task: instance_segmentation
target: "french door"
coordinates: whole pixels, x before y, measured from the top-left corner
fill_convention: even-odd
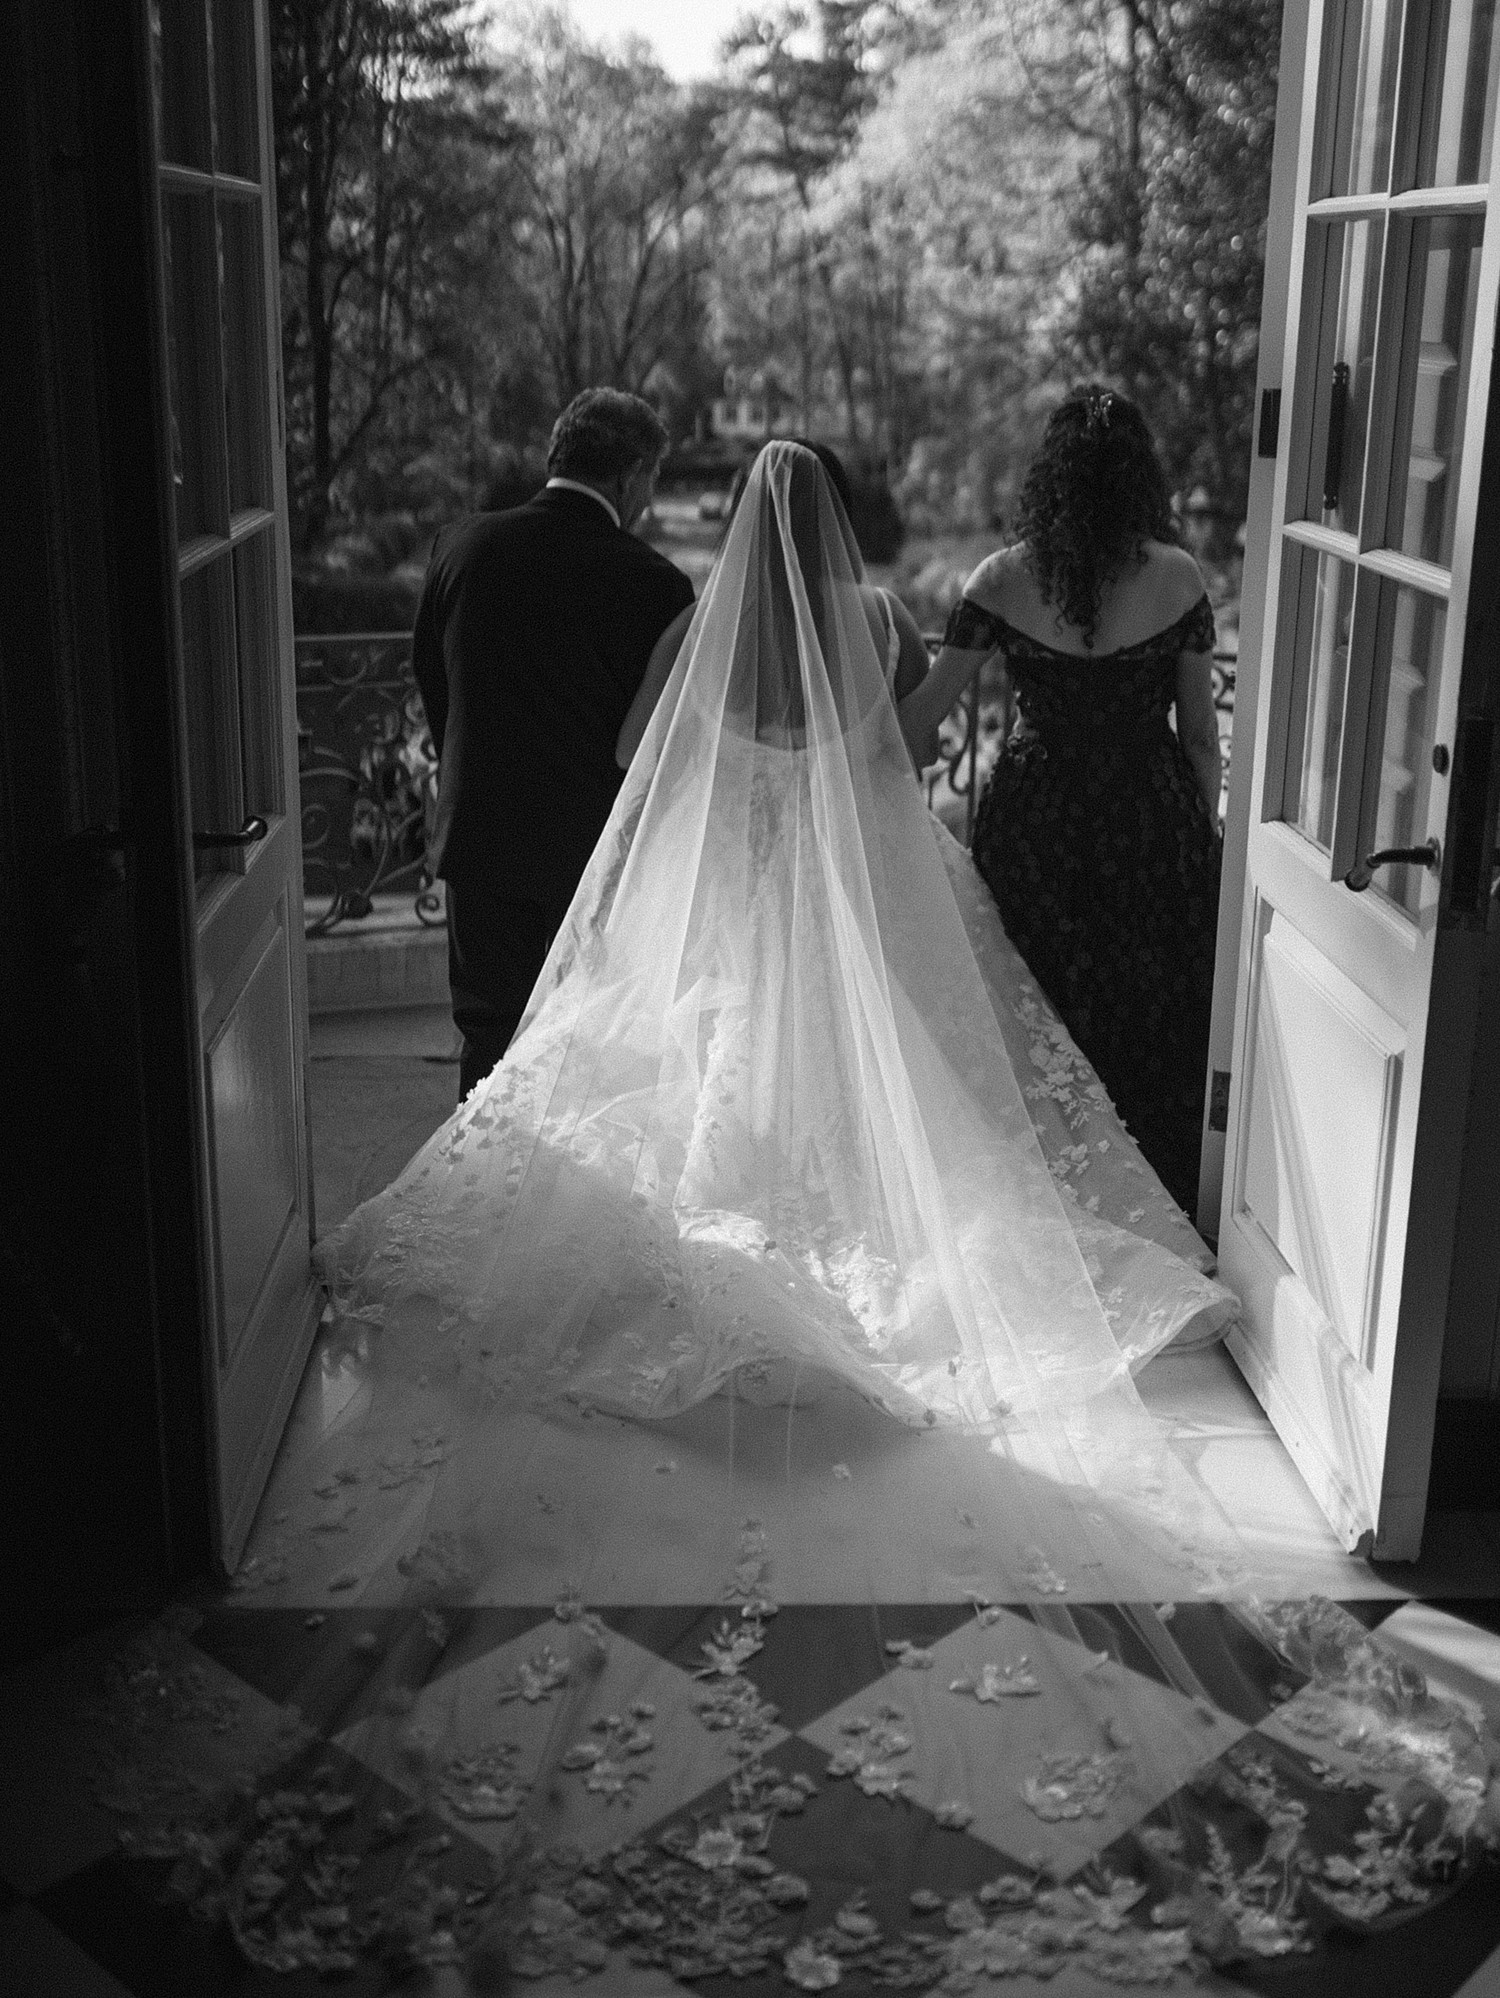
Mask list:
[[[1495,131],[1500,15],[1493,0],[1311,0],[1303,74],[1283,77],[1279,115],[1299,117],[1290,268],[1283,292],[1267,295],[1267,347],[1286,356],[1260,621],[1260,660],[1219,1252],[1248,1312],[1230,1346],[1346,1546],[1412,1559],[1420,1543],[1457,1205],[1456,1175],[1481,956],[1470,944],[1490,918],[1495,778],[1493,642],[1469,616],[1500,549],[1475,543],[1497,533],[1494,484],[1500,437],[1485,438],[1500,275]]]
[[[175,517],[179,669],[196,900],[196,1010],[201,1091],[201,1190],[209,1264],[201,1273],[213,1330],[206,1366],[221,1558],[231,1567],[241,1551],[307,1352],[318,1311],[308,1257],[311,1222],[306,1096],[306,1013],[293,652],[280,381],[279,292],[266,0],[149,0],[155,90],[157,171]]]

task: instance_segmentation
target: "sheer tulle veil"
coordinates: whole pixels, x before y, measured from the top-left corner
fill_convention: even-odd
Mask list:
[[[497,1338],[494,1359],[510,1376],[643,1416],[669,1415],[738,1376],[751,1394],[836,1374],[903,1421],[988,1427],[1084,1402],[1128,1371],[1032,1128],[943,867],[887,685],[885,628],[844,511],[815,455],[796,444],[772,443],[759,456],[667,686],[505,1061],[404,1177],[405,1200],[353,1229],[324,1264],[349,1311],[366,1291],[448,1309]]]
[[[1174,1550],[1212,1571],[1234,1535],[1197,1483],[1185,1476],[1135,1393],[1131,1364],[1091,1277],[1079,1221],[1045,1164],[899,728],[886,664],[887,627],[842,508],[815,454],[788,442],[761,451],[659,703],[505,1059],[390,1187],[318,1246],[317,1261],[346,1326],[380,1325],[380,1375],[446,1385],[473,1452],[467,1477],[449,1464],[445,1507],[463,1512],[484,1459],[485,1410],[573,1403],[635,1418],[668,1419],[727,1388],[747,1402],[803,1404],[838,1382],[905,1425],[977,1433],[1078,1500],[1117,1493],[1135,1537],[1154,1514]]]

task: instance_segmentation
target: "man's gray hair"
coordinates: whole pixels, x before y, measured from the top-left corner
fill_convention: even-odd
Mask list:
[[[557,418],[550,439],[546,463],[549,475],[590,480],[613,480],[643,462],[657,463],[667,450],[670,435],[651,404],[633,394],[610,388],[592,388],[577,395]]]

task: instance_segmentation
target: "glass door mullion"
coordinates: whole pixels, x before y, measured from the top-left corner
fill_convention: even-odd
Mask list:
[[[1391,212],[1410,215],[1463,214],[1484,214],[1489,198],[1489,187],[1482,184],[1458,187],[1423,187],[1410,189],[1393,195],[1388,204]]]
[[[232,513],[229,539],[232,545],[237,546],[260,532],[276,519],[273,509],[257,506],[250,506]]]
[[[228,550],[231,544],[229,535],[203,534],[178,542],[178,570],[179,582],[184,581]]]
[[[1327,71],[1345,69],[1341,40],[1345,23],[1340,0],[1311,0],[1307,39],[1307,86],[1301,96],[1286,308],[1284,393],[1287,443],[1275,478],[1268,566],[1271,581],[1267,609],[1272,658],[1303,657],[1313,642],[1309,635],[1318,619],[1318,561],[1311,549],[1305,552],[1288,545],[1292,515],[1301,511],[1308,485],[1312,448],[1309,425],[1299,415],[1304,383],[1316,365],[1321,317],[1310,261],[1317,244],[1308,220],[1310,193],[1326,189],[1339,136],[1319,109],[1319,78]],[[1263,824],[1281,821],[1301,830],[1300,798],[1307,731],[1305,663],[1301,672],[1286,675],[1266,717],[1260,796],[1253,810]],[[1297,522],[1296,538],[1325,533],[1320,524]]]
[[[1305,219],[1308,223],[1324,223],[1378,219],[1384,216],[1392,204],[1389,197],[1382,192],[1325,197],[1306,204]]]
[[[1336,761],[1336,773],[1329,845],[1330,878],[1339,879],[1364,856],[1359,850],[1364,758],[1377,649],[1375,628],[1379,596],[1378,585],[1369,571],[1359,564],[1353,574],[1353,596]]]
[[[211,170],[162,161],[158,167],[159,183],[162,191],[211,197],[215,189],[216,177]]]
[[[1361,552],[1359,560],[1361,568],[1401,585],[1445,601],[1449,598],[1451,587],[1451,574],[1446,569],[1387,548],[1374,548]]]
[[[1350,780],[1359,784],[1359,803],[1355,819],[1355,843],[1359,857],[1374,850],[1420,845],[1425,834],[1433,773],[1431,753],[1447,621],[1446,593],[1440,597],[1382,577],[1371,567],[1364,574],[1365,592],[1375,602],[1372,691],[1366,717],[1362,758],[1355,765],[1358,742],[1350,743]],[[1409,915],[1416,912],[1413,890],[1420,897],[1420,874],[1404,867],[1387,871],[1375,886],[1377,893],[1407,905]]]
[[[1439,593],[1429,582],[1418,605],[1427,625],[1416,632],[1426,646],[1398,646],[1403,663],[1409,655],[1426,668],[1427,682],[1413,704],[1426,735],[1404,759],[1408,772],[1421,775],[1411,817],[1415,829],[1410,843],[1404,834],[1395,844],[1419,843],[1426,836],[1444,837],[1450,812],[1446,785],[1432,782],[1431,751],[1436,742],[1455,748],[1460,730],[1460,686],[1471,575],[1475,566],[1495,561],[1494,550],[1476,545],[1474,535],[1483,452],[1484,412],[1491,399],[1492,338],[1500,308],[1500,156],[1491,157],[1492,180],[1481,240],[1471,240],[1470,341],[1460,360],[1465,392],[1454,422],[1463,447],[1448,475],[1452,482],[1451,519],[1444,555],[1442,600],[1433,612],[1425,602]],[[1436,878],[1411,869],[1405,882],[1391,878],[1381,886],[1415,918],[1425,897],[1430,904],[1436,895]],[[1387,781],[1378,808],[1388,817],[1394,794],[1391,777],[1398,774],[1400,713],[1394,695],[1384,752],[1374,763]],[[1377,559],[1384,569],[1400,559],[1383,554]],[[1416,737],[1415,727],[1404,731],[1409,744]]]
[[[1359,558],[1359,543],[1355,535],[1336,529],[1328,528],[1317,522],[1304,520],[1288,520],[1281,530],[1285,539],[1351,564]]]
[[[1398,186],[1470,189],[1486,180],[1493,168],[1497,88],[1500,84],[1500,23],[1489,0],[1445,0],[1445,4],[1412,9],[1416,23],[1425,29],[1421,54],[1421,100],[1406,132]]]
[[[192,192],[258,203],[262,198],[262,188],[258,182],[233,174],[185,166],[163,160],[158,168],[161,187],[179,192]]]
[[[1392,540],[1393,510],[1407,516],[1442,499],[1442,484],[1412,492],[1413,477],[1442,479],[1440,458],[1418,471],[1411,449],[1402,445],[1418,409],[1435,413],[1423,342],[1430,313],[1425,287],[1425,246],[1436,215],[1454,213],[1456,190],[1423,188],[1421,130],[1433,46],[1428,11],[1408,3],[1397,43],[1393,41],[1394,11],[1382,28],[1387,49],[1399,48],[1383,121],[1390,136],[1389,170],[1363,187],[1329,188],[1330,199],[1313,204],[1314,226],[1379,229],[1381,238],[1373,340],[1364,410],[1366,439],[1356,516],[1343,522],[1357,538],[1329,852],[1331,878],[1338,880],[1364,857],[1381,826],[1388,835],[1425,814],[1431,688],[1435,687],[1444,626],[1446,589],[1430,589],[1439,548],[1412,548],[1405,526]],[[1390,557],[1396,552],[1419,563],[1396,570]],[[1380,10],[1350,8],[1370,24]],[[1387,740],[1394,730],[1399,752],[1395,764]]]
[[[1410,189],[1393,195],[1361,194],[1328,197],[1308,203],[1306,213],[1307,221],[1323,223],[1377,218],[1389,214],[1422,215],[1456,213],[1484,213],[1489,199],[1489,186],[1481,184],[1461,187],[1427,187]]]
[[[1329,851],[1330,878],[1338,880],[1362,859],[1367,849],[1365,820],[1370,816],[1365,803],[1372,712],[1377,704],[1375,681],[1380,676],[1381,622],[1386,596],[1364,558],[1383,537],[1390,478],[1389,454],[1385,444],[1395,420],[1411,225],[1391,215],[1389,198],[1383,198],[1379,272],[1375,297],[1375,329],[1365,399],[1365,438],[1355,530],[1355,572]]]
[[[1383,543],[1391,475],[1387,441],[1393,436],[1398,397],[1401,351],[1411,244],[1411,225],[1388,214],[1385,219],[1377,297],[1375,332],[1369,382],[1366,433],[1370,444],[1364,456],[1356,533],[1361,554]]]

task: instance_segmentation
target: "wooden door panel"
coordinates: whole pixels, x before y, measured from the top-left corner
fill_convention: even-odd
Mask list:
[[[1345,1546],[1367,1544],[1378,1489],[1382,1412],[1371,1367],[1376,1289],[1369,1217],[1360,1211],[1357,1190],[1389,1170],[1391,1121],[1399,1101],[1400,1026],[1330,964],[1267,898],[1252,901],[1247,1045],[1233,1165],[1226,1179],[1227,1224],[1221,1242],[1225,1272],[1246,1305],[1244,1321],[1230,1332],[1229,1346]],[[1354,1170],[1347,1175],[1339,1141],[1347,1130]]]
[[[1247,1099],[1240,1198],[1352,1356],[1367,1370],[1373,1360],[1379,1285],[1380,1216],[1386,1207],[1405,1038],[1400,1023],[1376,1005],[1280,913],[1273,914],[1261,940],[1248,1047]]]
[[[310,1267],[311,1187],[307,1146],[305,985],[289,558],[280,409],[280,332],[266,0],[164,0],[151,14],[157,44],[158,158],[167,333],[162,363],[171,401],[170,449],[175,476],[182,723],[197,894],[194,976],[198,1007],[202,1202],[209,1238],[204,1281],[214,1329],[206,1364],[222,1561],[237,1560],[316,1324],[318,1297]]]
[[[205,1039],[205,1095],[209,1113],[213,1238],[218,1298],[217,1382],[221,1523],[226,1561],[233,1564],[244,1540],[316,1327],[320,1298],[308,1281],[309,1208],[299,989],[294,966],[302,942],[301,906],[283,880],[275,901],[232,974],[216,994],[219,1027]]]
[[[1247,1308],[1230,1346],[1346,1543],[1409,1559],[1419,1546],[1454,1218],[1443,1129],[1454,1133],[1476,987],[1472,963],[1446,945],[1452,886],[1437,864],[1454,837],[1449,775],[1467,659],[1466,622],[1488,396],[1490,344],[1500,274],[1494,149],[1475,143],[1467,182],[1439,173],[1432,131],[1447,26],[1469,38],[1459,0],[1312,0],[1303,62],[1284,71],[1278,112],[1300,135],[1288,186],[1293,242],[1285,274],[1267,291],[1268,345],[1291,360],[1280,390],[1292,417],[1284,462],[1259,491],[1258,625],[1272,637],[1259,664],[1221,1227],[1220,1262]],[[1493,104],[1497,53],[1485,43],[1480,81]]]
[[[307,1283],[308,1250],[305,1234],[292,1224],[283,1239],[231,1367],[220,1376],[218,1457],[220,1561],[232,1572],[240,1557],[303,1372],[318,1321],[322,1296]]]
[[[1275,1250],[1253,1223],[1243,1234],[1233,1281],[1246,1307],[1246,1322],[1230,1328],[1225,1342],[1341,1543],[1350,1551],[1370,1552],[1380,1464],[1371,1439],[1375,1409],[1369,1376],[1357,1365]]]
[[[214,1164],[214,1224],[219,1295],[221,1364],[232,1361],[289,1224],[306,1211],[296,1101],[298,1080],[287,942],[283,899],[252,945],[250,969],[230,998],[222,1024],[205,1052],[211,1154]]]
[[[1289,924],[1305,937],[1315,939],[1323,955],[1339,965],[1360,954],[1360,987],[1383,1012],[1397,1019],[1409,1017],[1418,971],[1419,935],[1372,896],[1356,896],[1341,887],[1338,897],[1330,894],[1326,866],[1295,831],[1275,822],[1256,827],[1256,883],[1261,902],[1285,916]],[[1380,950],[1367,948],[1372,927],[1379,933]],[[1244,951],[1252,949],[1252,928],[1247,924]],[[1251,960],[1246,955],[1241,964],[1242,974]]]
[[[300,857],[299,830],[289,814],[269,819],[267,835],[247,851],[244,875],[224,873],[201,891],[199,918],[198,983],[202,1031],[206,1042],[215,1036],[238,991],[237,972],[243,974],[245,957],[286,888],[285,867],[289,852]]]

